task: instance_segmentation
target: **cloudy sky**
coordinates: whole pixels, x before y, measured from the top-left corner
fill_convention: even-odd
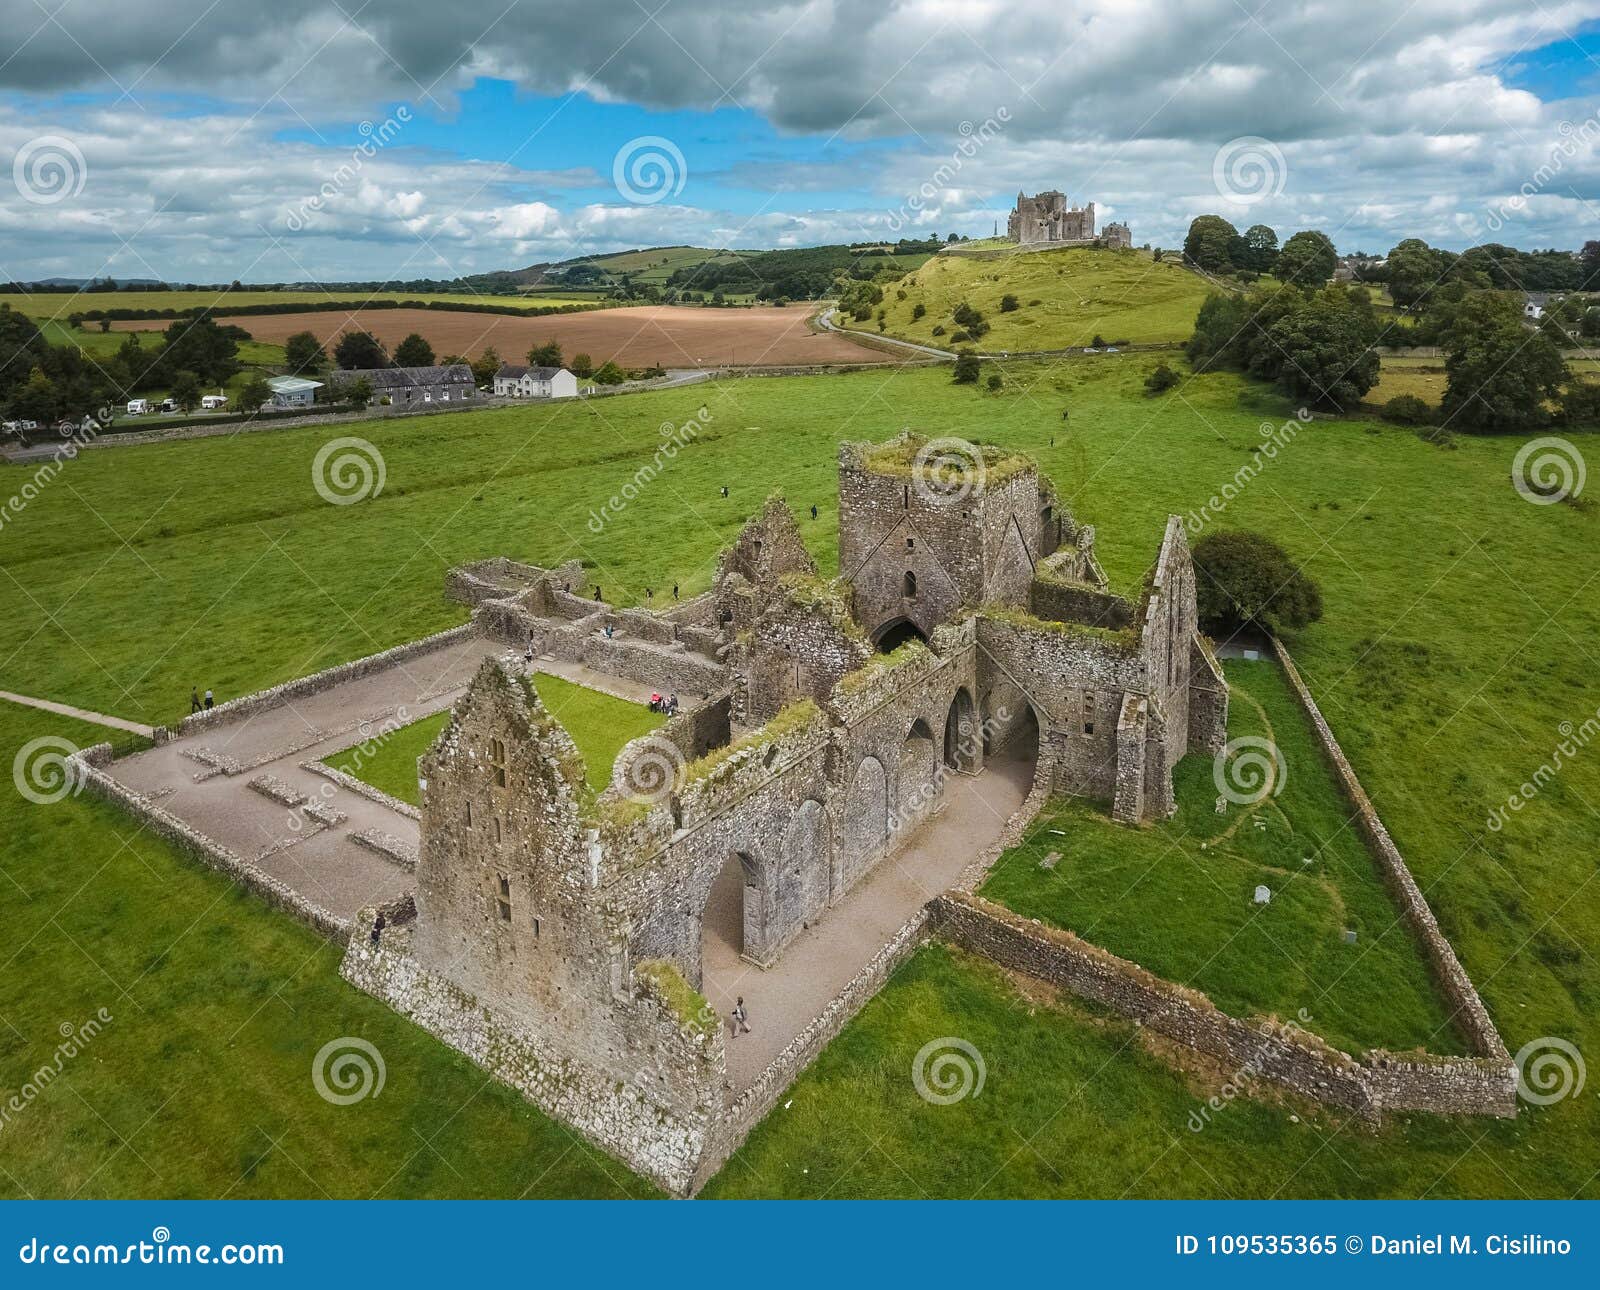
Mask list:
[[[987,236],[1020,189],[1058,188],[1131,225],[1137,242],[1177,245],[1192,215],[1215,210],[1238,223],[1327,230],[1342,250],[1384,250],[1406,235],[1457,248],[1492,240],[1528,247],[1575,247],[1600,231],[1600,0],[649,0],[271,0],[0,0],[0,279],[104,275],[199,281],[443,277],[633,247],[676,243],[768,247],[955,232]]]

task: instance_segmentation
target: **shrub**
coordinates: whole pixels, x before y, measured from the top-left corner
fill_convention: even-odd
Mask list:
[[[1403,394],[1393,398],[1383,405],[1381,415],[1383,420],[1399,425],[1424,425],[1430,423],[1434,418],[1433,408],[1416,395]]]
[[[992,391],[997,391],[1002,387],[1003,381],[1001,375],[997,372],[990,374],[987,380],[987,388]]]
[[[931,335],[936,337],[945,335],[946,330],[942,324],[937,324],[932,328]]]
[[[952,378],[954,383],[974,383],[978,380],[980,365],[976,355],[970,350],[965,350],[960,353],[954,365]]]
[[[1578,379],[1569,383],[1560,397],[1560,413],[1563,424],[1570,426],[1600,426],[1600,383]]]
[[[955,344],[963,344],[969,342],[972,338],[966,330],[958,330],[951,335],[951,342]]]
[[[925,304],[919,302],[914,307],[912,313],[913,320],[919,320],[927,313]]]
[[[1321,618],[1323,608],[1320,587],[1278,546],[1262,534],[1246,531],[1210,532],[1193,547],[1193,560],[1201,576],[1196,580],[1199,615],[1203,628],[1214,636],[1224,636],[1249,625],[1277,633],[1297,630]]]
[[[1007,312],[1012,312],[1018,310],[1020,306],[1016,296],[1012,294],[1007,294],[1002,297],[999,308],[1002,313]]]
[[[1177,373],[1166,363],[1162,362],[1145,378],[1144,385],[1148,395],[1153,396],[1160,394],[1178,384],[1180,379]]]
[[[1091,346],[1095,348],[1102,348],[1106,347],[1107,343],[1101,334],[1097,333],[1092,337]]]

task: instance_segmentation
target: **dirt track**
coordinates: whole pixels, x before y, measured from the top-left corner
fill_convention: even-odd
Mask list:
[[[347,329],[368,329],[390,349],[412,331],[424,336],[440,356],[457,353],[475,356],[491,345],[508,362],[523,362],[530,347],[553,338],[560,342],[567,357],[587,352],[597,366],[610,358],[631,369],[657,365],[667,368],[713,365],[747,366],[894,362],[896,357],[856,344],[839,335],[812,333],[805,323],[811,307],[799,304],[790,307],[712,308],[661,306],[627,307],[537,318],[432,310],[389,309],[229,317],[223,321],[243,327],[258,341],[280,343],[296,332],[310,330],[326,343]],[[113,323],[118,330],[144,329],[168,324],[138,321]]]

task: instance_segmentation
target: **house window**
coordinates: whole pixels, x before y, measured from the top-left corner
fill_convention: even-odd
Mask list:
[[[903,596],[908,599],[915,599],[917,595],[917,582],[915,573],[907,570],[903,578]]]
[[[472,828],[472,810],[471,801],[469,798],[465,804],[465,826],[468,830]]]
[[[491,738],[490,743],[490,760],[493,780],[496,787],[505,787],[507,782],[506,769],[506,754],[504,742],[497,738]]]
[[[907,552],[911,552],[915,550],[915,541],[914,537],[907,536],[906,541],[906,548]]]
[[[541,933],[541,920],[536,916],[531,919],[531,925],[534,937],[538,939]]]
[[[512,920],[510,883],[508,876],[500,874],[497,904],[499,918],[506,923]]]
[[[502,837],[501,822],[499,817],[493,817],[492,822],[493,841],[498,844],[502,841]]]
[[[903,491],[903,509],[909,510],[909,486],[904,486]]]
[[[1095,697],[1093,692],[1085,692],[1083,700],[1083,733],[1087,736],[1093,736],[1095,727]]]

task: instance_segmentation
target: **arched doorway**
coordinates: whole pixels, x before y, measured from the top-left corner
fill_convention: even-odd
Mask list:
[[[892,826],[902,830],[914,824],[932,805],[938,795],[940,787],[936,747],[932,730],[926,720],[919,718],[912,725],[902,745],[898,768],[897,799]]]
[[[703,970],[709,972],[729,967],[741,958],[757,958],[765,951],[767,902],[764,887],[765,867],[753,853],[735,850],[729,852],[710,888],[701,918]]]
[[[881,626],[873,636],[874,647],[881,653],[889,653],[911,640],[927,642],[927,636],[916,624],[906,617],[898,617]]]
[[[962,686],[953,698],[948,713],[944,733],[944,763],[948,768],[964,773],[975,773],[979,766],[982,753],[981,735],[971,694]]]

